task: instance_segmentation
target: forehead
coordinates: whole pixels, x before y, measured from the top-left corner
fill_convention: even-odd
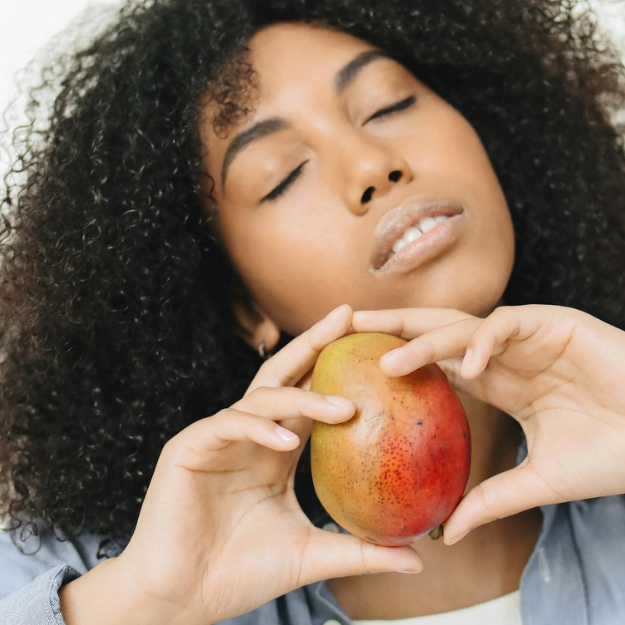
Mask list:
[[[367,42],[342,31],[334,29],[324,24],[279,23],[261,29],[248,42],[249,53],[246,60],[250,63],[254,71],[253,84],[242,85],[245,93],[240,99],[249,113],[228,126],[225,131],[220,130],[216,133],[211,122],[220,114],[218,99],[205,98],[200,117],[200,135],[210,147],[206,164],[211,171],[216,167],[233,135],[256,119],[266,116],[284,115],[288,117],[291,110],[306,110],[319,105],[324,98],[335,98],[335,79],[339,71],[358,54],[377,49]]]
[[[249,43],[250,53],[250,61],[259,75],[261,83],[261,96],[270,97],[283,89],[296,80],[305,80],[307,84],[321,82],[329,88],[328,80],[348,61],[357,53],[374,48],[370,44],[347,33],[331,28],[326,25],[294,23],[281,23],[267,27],[256,33]]]

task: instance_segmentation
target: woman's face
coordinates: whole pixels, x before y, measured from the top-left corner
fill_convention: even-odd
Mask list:
[[[269,322],[295,337],[340,304],[349,303],[354,310],[414,307],[453,307],[484,316],[499,302],[510,275],[514,257],[514,234],[507,204],[488,157],[473,127],[455,110],[398,63],[379,54],[363,54],[377,49],[366,42],[341,32],[303,24],[284,23],[265,28],[250,40],[251,62],[259,77],[260,92],[251,117],[232,129],[226,138],[216,136],[210,123],[211,108],[200,130],[208,152],[204,164],[216,183],[213,193],[220,209],[212,222],[240,275]],[[387,250],[415,220],[433,208],[440,214],[461,213],[443,221],[404,251],[404,261],[380,268],[379,234],[387,237],[380,249]],[[416,226],[433,226],[431,219]],[[393,215],[398,222],[385,223]]]

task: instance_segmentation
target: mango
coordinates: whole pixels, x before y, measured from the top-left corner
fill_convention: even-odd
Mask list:
[[[363,332],[344,336],[327,345],[321,352],[314,366],[311,381],[311,391],[346,397],[356,404],[356,412],[350,420],[337,425],[313,421],[310,445],[312,480],[319,500],[334,521],[353,535],[372,543],[387,546],[402,546],[411,544],[429,532],[434,539],[441,533],[442,525],[462,498],[469,474],[471,458],[471,442],[469,426],[463,405],[439,365],[429,364],[403,376],[393,378],[383,373],[379,365],[380,358],[387,352],[404,345],[406,341],[396,336],[377,332]]]

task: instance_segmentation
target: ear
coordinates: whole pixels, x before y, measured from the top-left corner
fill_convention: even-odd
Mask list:
[[[261,308],[255,300],[244,299],[236,297],[231,300],[231,306],[239,327],[239,336],[257,352],[260,343],[264,341],[264,347],[266,353],[272,351],[279,341],[281,334],[280,329]]]

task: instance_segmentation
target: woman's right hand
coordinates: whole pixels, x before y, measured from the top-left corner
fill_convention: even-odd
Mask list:
[[[197,421],[172,438],[162,451],[142,507],[135,532],[123,553],[112,564],[128,593],[137,594],[137,605],[151,605],[150,613],[163,615],[163,622],[203,625],[219,622],[250,611],[294,589],[324,579],[358,574],[403,570],[418,572],[423,568],[419,557],[411,547],[392,548],[373,545],[353,536],[324,531],[315,527],[301,510],[293,490],[295,469],[314,420],[337,424],[352,417],[356,407],[350,402],[340,408],[328,402],[324,395],[296,386],[314,365],[322,348],[350,331],[352,309],[344,304],[299,336],[263,364],[242,399],[213,416]],[[280,436],[282,427],[299,435],[287,441]]]

